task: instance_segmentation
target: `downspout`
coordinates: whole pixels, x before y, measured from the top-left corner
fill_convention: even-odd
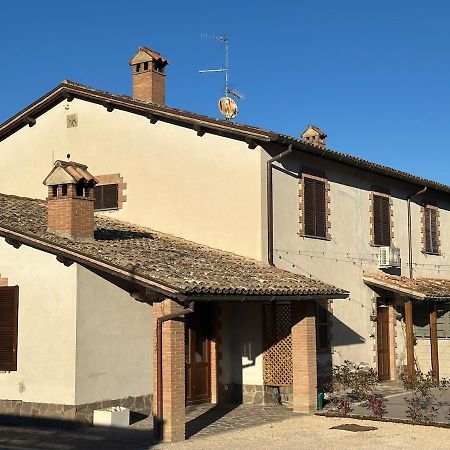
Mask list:
[[[407,197],[408,222],[408,251],[409,273],[409,278],[412,279],[413,277],[413,269],[412,265],[413,263],[412,240],[412,236],[411,213],[411,198],[417,196],[426,192],[428,187],[425,187],[415,193],[411,194]]]
[[[266,168],[267,170],[267,192],[266,203],[267,217],[268,239],[267,245],[268,253],[268,262],[270,266],[274,266],[273,255],[273,213],[273,195],[272,172],[272,163],[281,159],[288,154],[292,153],[293,149],[292,143],[290,144],[287,150],[268,160]]]
[[[156,344],[157,348],[157,408],[155,420],[155,439],[162,441],[163,437],[163,381],[162,352],[163,348],[162,341],[162,326],[164,322],[185,316],[194,312],[194,303],[193,301],[189,303],[189,307],[174,313],[168,314],[157,318],[156,336],[157,340]]]

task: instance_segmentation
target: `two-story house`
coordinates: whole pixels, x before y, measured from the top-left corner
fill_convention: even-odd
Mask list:
[[[294,411],[310,411],[315,408],[317,382],[328,378],[331,365],[347,359],[376,366],[382,379],[395,378],[407,363],[413,368],[415,354],[418,365],[425,371],[433,353],[435,374],[439,363],[445,371],[446,341],[440,326],[449,316],[435,300],[445,300],[450,293],[445,281],[446,229],[449,187],[326,149],[325,136],[317,127],[308,127],[301,139],[262,129],[219,120],[164,106],[167,61],[158,53],[141,46],[131,61],[134,97],[115,95],[66,81],[0,125],[1,204],[0,223],[0,270],[9,317],[9,340],[0,396],[13,413],[56,411],[69,417],[90,417],[95,406],[115,404],[153,405],[157,419],[164,416],[168,438],[177,439],[184,434],[183,404],[227,400],[259,402],[292,398]],[[183,334],[180,322],[157,320],[162,315],[169,318],[185,313],[188,333]],[[408,265],[409,235],[411,242],[414,281],[403,276]],[[427,328],[423,307],[431,305],[432,326]],[[385,256],[383,272],[378,269],[379,252]],[[413,338],[413,317],[420,317],[416,324],[417,343]],[[83,222],[87,228],[86,237],[77,235]],[[408,200],[408,196],[426,187],[427,191]],[[91,204],[82,215],[79,204]],[[327,301],[346,297],[349,290],[349,300]]]

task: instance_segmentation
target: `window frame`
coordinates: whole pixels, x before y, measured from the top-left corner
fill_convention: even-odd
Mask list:
[[[127,187],[127,183],[124,182],[123,178],[120,174],[116,173],[117,174],[96,175],[95,177],[98,182],[94,188],[94,212],[109,211],[115,211],[123,209],[124,203],[128,200],[124,192]],[[117,185],[118,196],[117,201],[117,206],[112,208],[95,208],[95,187],[105,185]]]
[[[371,225],[370,234],[370,245],[374,247],[382,247],[393,246],[394,233],[393,228],[393,203],[392,198],[390,194],[377,191],[372,191],[370,194],[370,227]],[[376,243],[376,233],[375,210],[375,197],[383,198],[388,201],[389,209],[388,215],[389,219],[389,243]]]
[[[2,317],[0,317],[0,330],[9,328],[13,330],[13,338],[12,359],[10,364],[0,364],[0,372],[12,372],[17,371],[18,342],[18,318],[19,296],[19,286],[0,286],[0,291],[13,291],[13,316],[12,325],[6,326],[2,324]]]
[[[422,249],[422,253],[429,255],[440,256],[441,254],[440,228],[440,217],[439,208],[435,205],[425,202],[421,207],[421,235]],[[427,231],[427,210],[432,211],[436,214],[436,222],[435,241],[437,248],[436,252],[427,248],[427,232],[431,232],[431,229]]]
[[[306,238],[326,240],[331,240],[331,236],[330,232],[331,228],[330,215],[330,184],[327,178],[321,174],[320,176],[311,174],[308,170],[303,172],[299,180],[300,187],[300,191],[299,195],[300,199],[300,215],[299,219],[300,225],[300,230],[299,235]],[[324,196],[323,200],[324,204],[324,235],[306,233],[306,213],[305,182],[306,180],[313,181],[315,187],[315,183],[323,183],[324,189]],[[317,215],[318,209],[315,204],[314,212],[315,216],[313,220],[317,221]]]

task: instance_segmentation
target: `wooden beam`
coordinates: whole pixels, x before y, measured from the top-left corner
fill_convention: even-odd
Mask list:
[[[74,95],[69,93],[65,93],[64,96],[65,99],[69,102],[73,101],[74,97]]]
[[[151,124],[156,124],[158,120],[158,117],[153,114],[148,114],[148,116],[147,116],[149,119]]]
[[[29,127],[33,127],[36,123],[36,119],[31,117],[25,117],[24,119],[24,123],[29,125]]]
[[[252,150],[256,148],[258,144],[256,141],[250,138],[246,138],[245,141],[248,145],[248,148]]]
[[[6,238],[5,240],[7,244],[12,245],[14,248],[19,249],[22,244],[22,243],[16,240],[10,238]]]
[[[60,255],[59,254],[56,258],[58,262],[59,262],[63,264],[67,267],[69,267],[75,262],[72,260],[67,258]]]
[[[107,112],[111,112],[115,109],[114,105],[113,105],[110,103],[105,103],[103,106],[106,108]]]
[[[435,301],[430,301],[429,306],[429,319],[430,333],[431,355],[432,375],[435,385],[439,384],[439,367],[438,346],[437,323],[437,310]]]
[[[407,374],[410,379],[415,379],[414,360],[414,341],[413,324],[413,320],[412,301],[409,299],[405,301],[405,311],[406,333],[407,367]]]
[[[193,128],[197,133],[197,136],[202,137],[206,132],[206,130],[200,126],[196,125],[194,125]]]

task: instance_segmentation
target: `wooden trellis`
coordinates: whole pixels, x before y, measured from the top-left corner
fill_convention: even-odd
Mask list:
[[[292,357],[291,317],[291,308],[290,304],[282,304],[276,303],[272,304],[264,305],[264,328],[265,348],[263,356],[263,370],[264,384],[268,386],[292,386],[293,380]]]

